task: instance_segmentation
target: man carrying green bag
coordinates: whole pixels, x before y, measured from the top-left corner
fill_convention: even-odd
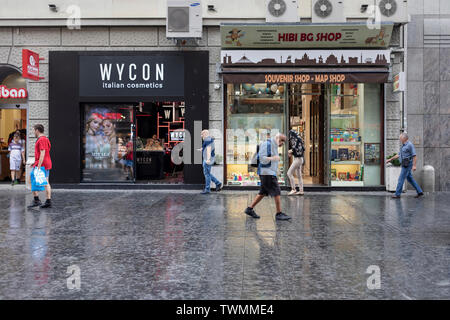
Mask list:
[[[36,207],[47,208],[51,208],[51,187],[48,180],[49,174],[52,167],[52,164],[50,156],[50,151],[51,145],[49,139],[44,134],[44,127],[41,123],[34,126],[35,135],[37,139],[35,146],[35,162],[31,171],[30,178],[31,184],[31,188],[34,198],[33,203],[27,208],[32,208]],[[45,188],[47,199],[43,205],[39,198],[39,191],[43,191]]]

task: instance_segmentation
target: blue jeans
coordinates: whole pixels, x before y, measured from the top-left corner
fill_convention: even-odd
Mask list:
[[[212,165],[208,165],[204,160],[203,163],[203,171],[205,178],[205,186],[204,191],[209,192],[210,190],[210,185],[212,180],[215,184],[217,188],[218,185],[221,185],[221,182],[211,174],[211,169]]]
[[[400,196],[402,192],[405,179],[414,187],[418,194],[423,192],[419,185],[417,183],[414,179],[412,173],[412,169],[413,163],[411,163],[408,167],[404,167],[402,166],[401,172],[398,181],[398,183],[395,194],[396,196]]]

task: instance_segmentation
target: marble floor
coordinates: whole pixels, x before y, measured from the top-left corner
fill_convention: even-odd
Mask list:
[[[26,205],[32,199],[23,186],[0,186],[0,299],[375,299],[450,299],[450,193],[435,193],[417,201],[409,193],[400,200],[393,200],[388,193],[311,193],[301,197],[282,197],[284,210],[293,217],[291,222],[274,221],[274,202],[266,198],[255,210],[262,216],[260,220],[253,220],[242,213],[256,192],[225,191],[207,196],[195,192],[169,191],[73,191],[55,190],[52,209],[27,210]],[[379,269],[380,288],[375,288]]]

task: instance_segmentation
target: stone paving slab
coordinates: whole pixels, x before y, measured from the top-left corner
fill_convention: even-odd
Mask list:
[[[255,221],[242,213],[257,192],[227,191],[204,196],[195,191],[159,191],[55,190],[53,197],[53,208],[28,210],[25,206],[33,199],[23,186],[0,185],[0,200],[3,205],[0,211],[0,299],[450,299],[450,193],[427,194],[425,198],[415,200],[412,194],[405,194],[401,200],[394,200],[386,192],[322,192],[308,193],[303,197],[282,197],[283,210],[294,217],[291,222],[277,222],[274,218],[274,205],[272,199],[264,199],[256,209],[262,218]],[[81,273],[81,289],[69,290],[67,286],[67,267],[77,264]],[[376,290],[367,289],[368,266],[379,266],[381,273],[381,288]]]

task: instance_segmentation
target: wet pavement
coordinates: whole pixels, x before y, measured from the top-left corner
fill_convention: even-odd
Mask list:
[[[262,218],[254,221],[242,213],[257,192],[228,191],[205,196],[192,192],[170,191],[54,191],[53,208],[27,210],[26,205],[32,198],[23,187],[0,186],[0,299],[300,299],[450,299],[450,193],[438,193],[414,200],[411,193],[400,200],[393,200],[388,193],[312,193],[302,197],[282,197],[283,209],[293,217],[291,222],[274,221],[275,208],[272,199],[266,199],[255,209]],[[380,269],[381,281],[379,289],[369,289],[367,268]],[[80,271],[80,289],[69,289],[70,267],[75,265]]]

